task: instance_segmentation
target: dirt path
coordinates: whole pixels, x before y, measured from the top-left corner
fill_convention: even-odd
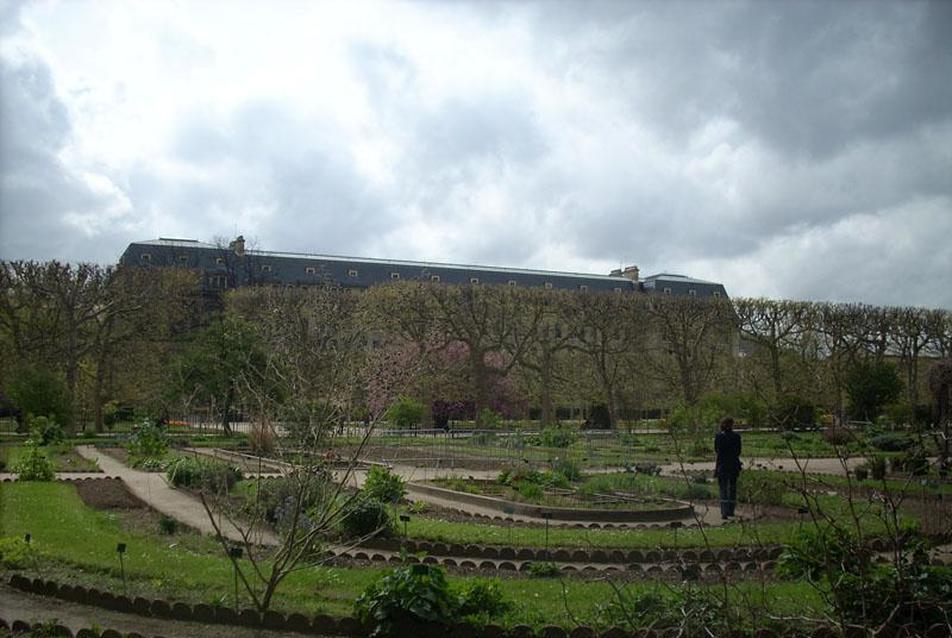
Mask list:
[[[85,458],[98,461],[104,475],[120,477],[132,493],[154,509],[175,519],[187,526],[208,534],[214,534],[214,528],[201,502],[190,494],[173,488],[167,482],[163,474],[146,472],[131,469],[110,456],[91,446],[77,446],[76,451]],[[219,523],[226,538],[238,542],[243,539],[237,529],[226,520],[220,518]],[[256,544],[267,545],[277,544],[277,538],[269,532],[260,529],[255,539]]]
[[[17,620],[33,623],[54,621],[71,629],[74,633],[83,628],[97,627],[112,629],[123,633],[136,632],[143,635],[159,635],[169,638],[189,638],[198,636],[202,638],[301,638],[299,633],[240,627],[231,625],[218,625],[160,619],[107,610],[99,607],[83,605],[62,600],[34,595],[0,584],[0,617],[10,624]]]

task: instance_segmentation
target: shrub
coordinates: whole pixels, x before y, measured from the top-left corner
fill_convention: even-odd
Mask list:
[[[52,419],[44,416],[31,416],[28,420],[31,436],[39,445],[44,446],[55,444],[65,440],[65,434],[62,427]]]
[[[847,429],[840,427],[829,427],[823,431],[823,439],[831,445],[838,446],[846,445],[855,440],[855,436]]]
[[[168,440],[164,426],[146,418],[135,428],[127,445],[130,455],[133,459],[133,464],[144,459],[156,459],[164,456],[168,448]]]
[[[554,474],[562,476],[566,481],[571,482],[579,481],[582,477],[581,470],[575,462],[568,459],[555,459],[552,464],[552,471]]]
[[[501,428],[503,421],[502,416],[485,407],[478,413],[476,420],[476,427],[490,429],[497,429]]]
[[[769,408],[767,415],[768,426],[784,429],[814,429],[817,424],[817,409],[815,405],[807,400],[792,396],[787,396],[781,398]]]
[[[565,427],[549,427],[542,430],[537,438],[537,445],[545,447],[562,448],[566,448],[573,444],[577,439],[577,433]]]
[[[738,483],[737,494],[739,502],[767,505],[782,505],[784,496],[786,492],[786,488],[782,480],[775,479],[749,471],[747,477],[742,474]]]
[[[330,493],[328,489],[329,474],[324,470],[308,474],[297,470],[281,477],[258,482],[257,505],[263,509],[266,520],[280,527],[285,526],[287,516],[300,499],[301,510],[309,511],[324,501]]]
[[[457,598],[458,615],[465,617],[482,617],[489,618],[502,615],[512,608],[512,604],[506,600],[498,582],[494,580],[474,580],[463,584]]]
[[[561,574],[559,566],[555,563],[542,561],[544,562],[533,562],[528,565],[528,572],[531,577],[540,578],[546,578],[557,577]]]
[[[892,464],[893,470],[907,473],[916,476],[921,476],[928,473],[929,466],[929,462],[925,453],[922,449],[917,447],[906,451],[892,459]]]
[[[689,451],[689,455],[695,457],[705,457],[709,456],[713,453],[713,449],[710,443],[705,439],[695,439]]]
[[[848,373],[845,382],[845,388],[850,400],[852,417],[871,420],[878,416],[885,405],[895,402],[900,396],[902,389],[902,384],[899,373],[895,365],[886,362],[868,361],[860,361],[855,363]]]
[[[217,461],[207,461],[189,457],[184,457],[171,462],[166,469],[168,481],[174,486],[224,493],[229,491],[243,476],[240,468]]]
[[[854,468],[854,475],[857,481],[865,481],[869,475],[869,471],[867,467],[862,465]]]
[[[64,381],[52,373],[45,370],[28,368],[19,371],[12,375],[8,388],[9,397],[13,404],[25,415],[45,415],[55,422],[63,424],[71,423],[72,411],[72,406],[68,389]]]
[[[448,625],[458,617],[459,603],[451,592],[442,569],[432,565],[416,564],[398,568],[380,578],[363,592],[354,602],[357,617],[365,624],[373,627],[371,638],[381,638],[412,633],[407,626],[425,624]]]
[[[274,431],[269,425],[256,422],[252,424],[248,438],[249,446],[252,452],[259,455],[269,455],[274,451],[275,445],[275,435]]]
[[[158,522],[159,529],[162,534],[169,535],[174,535],[178,530],[178,521],[175,519],[166,515],[162,515]]]
[[[387,411],[386,417],[394,427],[401,428],[409,428],[418,427],[422,422],[424,411],[424,405],[419,401],[411,397],[405,396],[399,396]]]
[[[714,498],[713,492],[708,486],[695,483],[692,483],[686,487],[683,493],[683,498],[693,501],[694,500],[710,500]]]
[[[19,480],[28,481],[51,481],[55,479],[55,474],[52,463],[41,449],[37,441],[33,439],[29,439],[26,444],[26,452],[13,466],[13,471],[18,474]]]
[[[868,466],[871,476],[875,480],[881,480],[885,478],[887,466],[885,457],[876,456],[869,459],[866,464]]]
[[[868,440],[869,445],[879,450],[884,451],[896,452],[903,451],[911,447],[915,443],[912,439],[900,433],[885,433],[873,437]]]
[[[345,538],[357,538],[373,536],[387,537],[392,535],[394,531],[394,522],[389,508],[379,500],[366,497],[359,497],[352,502],[349,509],[340,520],[339,530]]]
[[[539,484],[530,482],[523,482],[518,485],[517,490],[518,493],[521,498],[527,501],[535,501],[541,499],[544,494],[544,490]]]
[[[373,466],[367,473],[362,489],[366,496],[373,498],[385,503],[397,503],[404,495],[406,490],[403,479],[386,468],[381,466]]]
[[[29,558],[31,549],[28,543],[20,538],[6,537],[0,539],[0,566],[11,569],[21,569],[27,567],[27,562]]]

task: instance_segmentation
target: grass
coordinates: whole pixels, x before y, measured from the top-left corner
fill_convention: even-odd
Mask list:
[[[123,590],[115,548],[117,542],[127,542],[126,567],[129,595],[165,595],[176,600],[212,603],[229,602],[233,593],[231,565],[222,557],[209,538],[194,538],[183,544],[178,536],[169,537],[124,527],[121,516],[88,508],[80,500],[74,486],[60,483],[32,484],[0,483],[0,536],[20,537],[29,532],[39,556],[31,572],[117,591]],[[517,604],[505,619],[506,624],[528,623],[537,626],[548,624],[575,625],[575,618],[593,619],[599,606],[613,597],[611,584],[597,581],[512,578],[499,580],[504,595]],[[310,568],[291,575],[282,586],[274,604],[275,609],[313,613],[351,614],[353,599],[384,571],[376,568]],[[739,586],[738,593],[762,596],[776,614],[815,613],[823,606],[813,589],[804,584],[786,582],[761,584],[753,581]],[[666,587],[646,580],[629,585],[636,590],[664,591]],[[459,584],[472,578],[452,575],[449,582]]]

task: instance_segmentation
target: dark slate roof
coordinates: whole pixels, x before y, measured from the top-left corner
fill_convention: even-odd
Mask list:
[[[214,278],[228,277],[228,286],[239,286],[251,283],[290,285],[306,285],[328,280],[350,287],[362,288],[399,279],[430,281],[435,275],[441,283],[468,284],[474,283],[506,285],[512,282],[519,286],[544,286],[548,284],[554,289],[604,291],[636,291],[653,289],[658,278],[679,277],[685,280],[703,296],[712,295],[715,289],[726,296],[722,285],[673,275],[656,275],[640,283],[619,275],[605,275],[477,265],[410,261],[300,253],[248,250],[243,257],[238,257],[232,250],[212,244],[186,239],[161,238],[129,244],[119,262],[130,265],[173,266],[193,268],[204,271],[206,288],[221,288]],[[666,281],[662,287],[671,287],[674,294],[688,294],[688,284],[680,281],[670,285]]]
[[[694,278],[678,274],[660,273],[643,278],[642,287],[645,291],[678,295],[693,295],[701,297],[727,297],[726,290],[722,284]]]

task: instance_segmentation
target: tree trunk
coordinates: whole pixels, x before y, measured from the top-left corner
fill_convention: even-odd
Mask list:
[[[551,352],[544,350],[541,365],[541,384],[540,391],[541,423],[543,427],[551,426],[555,423],[553,399],[552,394],[552,377]]]

